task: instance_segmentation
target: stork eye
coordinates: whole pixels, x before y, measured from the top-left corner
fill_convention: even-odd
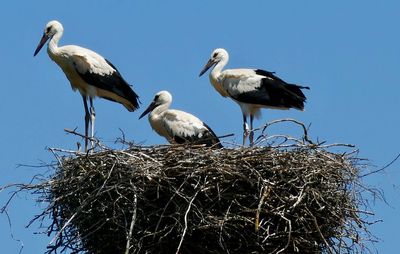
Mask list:
[[[49,33],[51,29],[51,27],[47,27],[46,29],[46,33]]]
[[[159,97],[159,95],[157,95],[154,97],[154,101],[157,101]]]
[[[218,53],[214,53],[213,56],[213,58],[216,58],[218,55]]]

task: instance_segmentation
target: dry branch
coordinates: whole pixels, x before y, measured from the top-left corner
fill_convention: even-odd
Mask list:
[[[371,237],[367,229],[372,214],[362,194],[370,190],[361,182],[359,162],[353,150],[346,153],[334,153],[326,150],[332,146],[312,143],[307,136],[302,139],[285,138],[285,142],[266,147],[215,150],[201,147],[178,146],[132,147],[123,151],[106,149],[91,155],[72,154],[59,158],[60,164],[51,178],[43,180],[39,183],[23,186],[23,190],[31,190],[43,200],[48,201],[49,206],[37,219],[50,216],[53,222],[48,228],[48,233],[54,236],[47,253],[59,253],[68,249],[76,253],[187,253],[191,254],[204,253],[365,253],[367,242]],[[258,141],[272,142],[272,137],[263,136]]]

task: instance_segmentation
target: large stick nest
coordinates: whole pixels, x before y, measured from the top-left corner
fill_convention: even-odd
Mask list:
[[[335,154],[311,145],[288,149],[268,148],[224,149],[219,150],[202,148],[172,147],[133,148],[123,151],[103,151],[93,155],[64,159],[50,183],[48,197],[51,204],[51,215],[54,221],[50,231],[57,232],[52,251],[64,247],[89,253],[286,253],[355,252],[362,249],[361,232],[364,226],[359,209],[361,198],[357,192],[358,172],[353,159],[345,154]]]
[[[266,125],[257,141],[257,145],[268,144],[257,148],[230,148],[218,149],[184,146],[160,146],[150,147],[132,146],[128,149],[120,151],[103,148],[94,154],[83,154],[72,152],[73,156],[60,157],[55,148],[51,150],[58,160],[54,175],[40,179],[39,183],[16,185],[21,190],[28,190],[40,196],[40,202],[47,201],[49,206],[31,221],[39,221],[48,216],[53,220],[46,233],[54,236],[48,247],[48,253],[68,252],[97,254],[162,253],[348,253],[362,253],[368,250],[368,242],[374,239],[367,230],[372,213],[368,212],[368,200],[363,195],[367,192],[375,193],[362,183],[360,175],[362,165],[355,151],[331,153],[332,147],[337,151],[350,150],[339,145],[314,144],[308,139],[306,127],[297,121],[289,120],[302,126],[304,133],[302,141],[285,135],[265,136]]]

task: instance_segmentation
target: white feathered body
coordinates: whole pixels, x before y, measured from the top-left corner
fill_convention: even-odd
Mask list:
[[[150,113],[149,117],[149,121],[153,129],[160,135],[164,137],[171,143],[175,143],[174,136],[185,137],[192,137],[203,138],[204,132],[208,131],[201,120],[193,115],[183,111],[173,109],[169,109],[162,112],[158,114],[157,109]]]
[[[111,75],[116,70],[109,65],[104,58],[95,52],[91,50],[81,47],[73,45],[67,45],[58,48],[57,55],[53,54],[48,50],[49,55],[52,60],[58,64],[63,71],[70,82],[71,86],[74,91],[78,89],[80,93],[88,96],[92,98],[98,96],[96,87],[93,86],[84,81],[79,74],[79,73],[83,74],[88,72],[97,74],[102,75]]]

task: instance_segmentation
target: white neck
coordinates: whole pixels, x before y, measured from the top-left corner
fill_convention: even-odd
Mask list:
[[[171,103],[169,102],[167,103],[165,103],[160,105],[153,109],[149,116],[151,118],[159,116],[161,113],[167,110],[168,110],[169,107]]]
[[[229,95],[221,82],[220,76],[221,76],[222,69],[224,68],[228,61],[228,57],[221,59],[214,67],[210,73],[209,77],[210,81],[214,88],[218,91],[221,96],[225,97],[229,96]]]
[[[228,57],[224,57],[216,64],[210,73],[210,78],[216,80],[221,73],[223,68],[225,67],[228,62],[229,58]]]
[[[57,54],[58,50],[58,43],[60,39],[61,38],[63,33],[62,31],[57,31],[50,40],[48,44],[48,52],[50,55],[54,55]]]
[[[163,123],[163,119],[162,114],[168,110],[170,103],[166,103],[161,105],[160,105],[154,109],[153,110],[149,115],[149,120],[150,124],[155,131],[160,135],[168,139],[169,141],[169,136]]]

